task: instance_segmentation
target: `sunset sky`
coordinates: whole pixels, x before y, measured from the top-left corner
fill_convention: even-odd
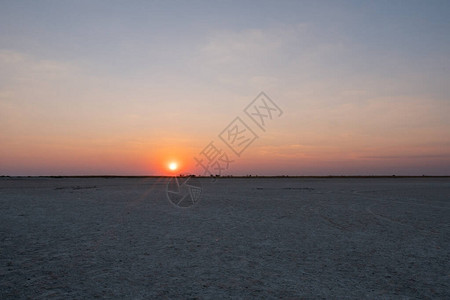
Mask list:
[[[450,175],[450,1],[22,1],[0,1],[0,175],[168,175],[170,162],[178,163],[177,173],[200,173],[195,159],[211,141],[233,161],[222,174],[247,175]],[[218,136],[237,116],[259,136],[238,158]],[[268,122],[264,132],[243,111],[262,91],[284,112]]]

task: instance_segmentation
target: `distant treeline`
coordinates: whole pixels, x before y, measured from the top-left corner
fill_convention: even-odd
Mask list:
[[[174,177],[185,177],[208,178],[214,177],[217,178],[450,178],[450,175],[442,175],[438,176],[428,175],[420,175],[422,176],[415,175],[411,176],[407,175],[334,175],[320,176],[298,175],[246,175],[242,176],[228,175],[219,176],[221,175],[202,176],[185,174],[182,174]],[[151,175],[139,175],[135,176],[113,175],[75,175],[53,176],[17,176],[1,175],[0,178],[171,178],[175,176]]]

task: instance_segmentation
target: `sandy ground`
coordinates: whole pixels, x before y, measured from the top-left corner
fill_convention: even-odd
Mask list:
[[[398,298],[403,299],[450,298],[450,178],[325,179],[220,179],[215,184],[204,178],[202,201],[191,209],[177,209],[167,201],[165,188],[167,178],[0,178],[0,299],[160,298],[352,298]]]

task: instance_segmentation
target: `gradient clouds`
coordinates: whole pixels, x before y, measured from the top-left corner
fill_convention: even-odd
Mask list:
[[[450,10],[447,2],[392,2],[361,3],[352,1],[330,2],[205,2],[132,2],[128,4],[110,1],[60,3],[48,2],[10,2],[1,3],[0,23],[0,174],[9,175],[111,174],[163,174],[167,160],[176,159],[182,162],[185,172],[193,169],[192,157],[200,151],[263,89],[286,111],[230,168],[232,174],[304,175],[377,174],[441,175],[450,173],[450,83],[450,47],[448,14]]]

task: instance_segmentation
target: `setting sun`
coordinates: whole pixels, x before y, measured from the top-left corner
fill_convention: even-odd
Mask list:
[[[176,162],[171,162],[168,166],[170,170],[174,171],[175,170],[179,167],[178,166]]]

